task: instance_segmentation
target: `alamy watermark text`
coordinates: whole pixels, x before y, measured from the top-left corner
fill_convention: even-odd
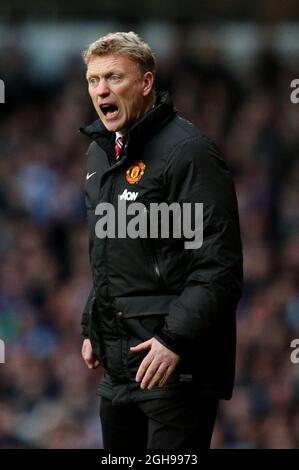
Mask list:
[[[0,341],[0,364],[3,363],[5,363],[5,344],[3,340],[1,338]]]
[[[4,81],[0,79],[0,103],[5,103],[5,86]]]
[[[184,239],[184,245],[185,249],[197,249],[201,247],[203,243],[203,203],[186,203],[180,204],[175,202],[169,205],[165,202],[159,203],[151,203],[147,206],[140,202],[133,202],[126,206],[126,200],[135,200],[138,193],[131,193],[119,197],[117,208],[109,203],[99,203],[96,208],[95,213],[99,218],[95,226],[95,232],[97,237],[101,239],[106,238],[124,238],[128,237],[133,239],[140,238],[173,238]]]

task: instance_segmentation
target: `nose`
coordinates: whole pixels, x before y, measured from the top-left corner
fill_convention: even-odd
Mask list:
[[[107,80],[100,80],[98,84],[96,92],[98,96],[103,97],[109,96],[110,90],[106,81]]]

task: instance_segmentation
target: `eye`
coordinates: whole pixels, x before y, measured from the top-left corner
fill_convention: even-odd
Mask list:
[[[112,81],[116,81],[120,79],[120,77],[118,75],[114,74],[110,76],[110,80]]]
[[[93,77],[92,77],[88,79],[88,84],[93,88],[95,88],[96,87],[98,83],[98,79]]]

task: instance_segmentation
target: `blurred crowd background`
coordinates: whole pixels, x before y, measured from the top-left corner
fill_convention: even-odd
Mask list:
[[[168,89],[180,114],[193,122],[216,142],[234,177],[238,197],[244,252],[245,288],[237,313],[238,323],[237,377],[233,400],[221,404],[213,439],[213,448],[294,448],[299,446],[299,365],[291,362],[291,341],[299,336],[299,107],[290,101],[290,82],[299,76],[299,24],[286,25],[282,28],[252,24],[216,25],[166,23],[102,23],[53,23],[0,24],[0,78],[5,82],[5,104],[0,104],[0,338],[5,341],[6,363],[0,365],[0,448],[97,448],[102,445],[96,391],[101,371],[89,371],[82,362],[80,352],[82,340],[80,326],[81,312],[90,288],[87,236],[83,192],[85,173],[85,155],[89,141],[77,131],[95,118],[88,95],[80,53],[92,41],[109,31],[135,29],[156,49],[158,64],[158,90]]]

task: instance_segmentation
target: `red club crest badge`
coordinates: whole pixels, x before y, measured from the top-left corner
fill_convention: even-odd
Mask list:
[[[134,184],[138,182],[142,177],[144,173],[146,166],[142,161],[136,161],[130,166],[126,172],[126,179],[130,184]]]

